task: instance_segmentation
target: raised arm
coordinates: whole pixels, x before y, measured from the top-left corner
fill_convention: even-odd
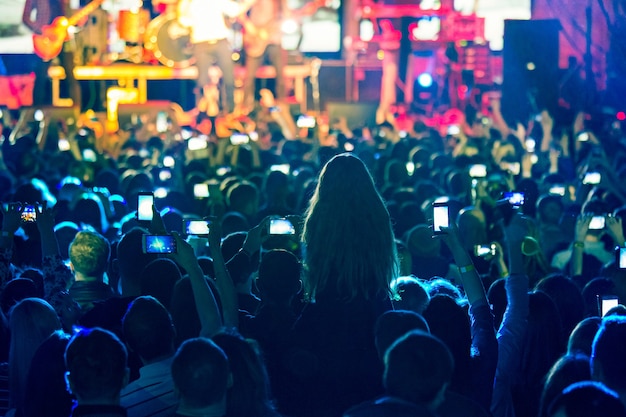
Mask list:
[[[54,232],[55,218],[56,211],[44,205],[36,209],[36,223],[41,237],[42,251],[42,265],[44,280],[44,296],[48,301],[53,295],[66,290],[72,281],[73,275],[69,268],[66,267],[61,256],[56,236]]]
[[[190,280],[197,311],[201,325],[201,336],[209,337],[218,332],[222,326],[222,320],[217,303],[194,253],[193,247],[176,233],[173,233],[176,240],[177,249],[176,253],[171,254],[172,259],[186,270]]]
[[[224,325],[228,327],[238,327],[238,304],[236,290],[227,268],[221,250],[221,225],[218,221],[214,221],[211,225],[211,229],[209,235],[209,249],[213,262],[216,281],[216,285],[219,291],[223,309]]]
[[[498,358],[491,410],[494,417],[514,416],[511,389],[519,370],[519,359],[521,355],[526,330],[529,307],[528,302],[528,278],[525,273],[521,247],[526,233],[526,226],[522,215],[516,214],[512,219],[510,224],[505,228],[505,237],[509,255],[509,270],[510,274],[506,279],[507,306],[502,323],[497,335],[498,345]]]
[[[463,287],[470,305],[469,313],[471,321],[472,356],[479,359],[480,372],[475,374],[472,382],[476,387],[477,396],[475,398],[480,401],[480,405],[488,409],[490,405],[498,355],[498,347],[495,334],[493,316],[490,309],[482,282],[479,275],[474,266],[471,258],[461,242],[456,224],[452,221],[450,227],[441,229],[446,233],[441,236],[453,255],[455,262],[458,267]]]
[[[23,206],[18,203],[11,203],[5,208],[1,208],[3,216],[2,225],[2,230],[0,233],[0,288],[2,288],[6,282],[13,278],[13,273],[11,265],[13,239],[15,234],[19,228],[21,223],[21,215],[23,211]]]

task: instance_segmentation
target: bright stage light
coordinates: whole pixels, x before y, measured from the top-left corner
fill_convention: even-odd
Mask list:
[[[428,88],[432,86],[433,82],[433,79],[431,75],[427,73],[423,73],[418,76],[418,82],[420,86],[424,88]]]

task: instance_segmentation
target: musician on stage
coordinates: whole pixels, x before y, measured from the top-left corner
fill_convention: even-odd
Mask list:
[[[65,16],[67,7],[65,0],[26,0],[22,18],[22,21],[33,33],[41,35],[44,27],[50,25],[56,17]],[[35,68],[35,80],[33,92],[33,105],[46,105],[51,104],[51,89],[49,84],[48,69],[50,65],[50,61],[45,61],[37,57],[37,64]],[[80,108],[81,100],[81,91],[78,82],[73,76],[74,60],[74,53],[71,46],[66,41],[59,57],[59,63],[65,70],[66,76],[66,80],[69,90],[69,95],[73,100],[74,104]]]
[[[285,96],[283,77],[284,59],[285,54],[281,46],[281,25],[284,11],[286,7],[286,0],[257,0],[250,10],[243,22],[244,30],[244,50],[246,54],[245,62],[246,74],[243,85],[244,99],[243,98],[244,107],[248,110],[253,109],[255,104],[255,90],[256,72],[261,65],[265,63],[274,67],[276,72],[275,87],[275,95],[279,100]]]
[[[227,37],[229,32],[225,22],[225,17],[235,18],[246,13],[256,0],[244,0],[241,4],[231,0],[180,0],[178,7],[178,19],[181,24],[191,29],[191,41],[193,49],[193,53],[198,71],[196,102],[202,97],[202,89],[209,81],[208,69],[215,63],[222,71],[222,79],[224,86],[226,98],[226,108],[222,110],[226,113],[234,111],[234,64],[231,56],[232,52]]]

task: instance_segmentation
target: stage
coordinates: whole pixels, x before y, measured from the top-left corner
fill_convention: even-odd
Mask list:
[[[104,66],[78,66],[74,68],[73,75],[78,80],[92,80],[115,81],[120,88],[136,92],[136,97],[133,101],[137,104],[142,104],[148,102],[148,80],[195,80],[199,76],[196,66],[191,66],[184,68],[175,68],[158,65],[126,64],[116,64]],[[300,65],[288,65],[284,67],[283,76],[287,83],[293,83],[294,98],[303,114],[307,111],[307,94],[308,86],[311,82],[315,83],[314,60],[310,60]],[[65,68],[58,66],[50,66],[48,74],[52,81],[52,106],[71,107],[73,104],[71,99],[60,96],[60,81],[66,78]],[[256,78],[261,79],[276,78],[276,72],[274,68],[269,66],[263,66],[257,71]],[[240,88],[247,71],[241,66],[235,66],[235,88]],[[236,92],[236,98],[241,95]]]

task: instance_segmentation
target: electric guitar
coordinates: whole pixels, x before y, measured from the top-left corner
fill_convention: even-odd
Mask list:
[[[56,17],[50,25],[45,25],[42,29],[42,34],[33,34],[33,46],[35,54],[46,61],[51,60],[59,55],[62,51],[63,45],[67,38],[67,31],[70,26],[74,26],[90,14],[102,4],[104,0],[94,0],[88,4],[73,15],[69,17],[62,16]]]
[[[270,28],[256,26],[248,17],[245,13],[237,18],[244,30],[243,44],[246,55],[254,58],[259,57],[264,53],[270,38]],[[316,12],[318,8],[325,6],[327,0],[314,0],[298,10],[286,12],[285,19],[300,19],[305,16],[310,16]],[[281,23],[280,21],[270,23],[273,28]]]

